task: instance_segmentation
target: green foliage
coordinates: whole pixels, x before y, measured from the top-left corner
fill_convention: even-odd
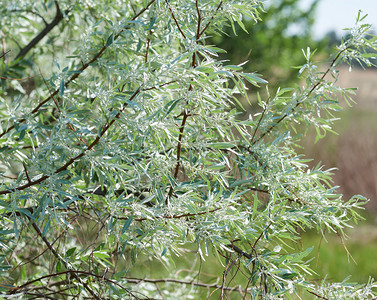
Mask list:
[[[324,49],[324,42],[318,42],[313,39],[311,29],[314,22],[315,11],[319,0],[313,0],[311,4],[307,9],[303,9],[300,4],[303,1],[297,0],[273,0],[268,2],[266,9],[261,14],[262,21],[255,22],[254,19],[246,19],[244,29],[239,26],[229,27],[225,29],[226,35],[218,35],[213,37],[214,42],[220,47],[226,50],[227,54],[223,55],[224,59],[228,59],[234,63],[248,62],[243,67],[249,71],[257,71],[267,77],[271,86],[280,85],[290,85],[297,81],[297,71],[294,67],[304,64],[305,60],[300,50],[309,46],[314,49]]]
[[[315,228],[320,235],[329,230],[342,236],[344,230],[360,218],[359,211],[366,200],[358,195],[344,201],[331,185],[331,171],[319,167],[309,170],[304,159],[296,153],[296,144],[301,136],[296,133],[298,127],[316,127],[319,139],[329,131],[334,120],[332,112],[340,109],[338,95],[349,99],[354,91],[336,87],[336,67],[341,61],[369,63],[368,49],[377,49],[376,37],[364,38],[370,27],[362,24],[360,15],[350,37],[340,45],[327,70],[322,73],[314,64],[310,47],[303,51],[306,62],[298,72],[305,83],[302,87],[267,89],[267,99],[258,98],[262,111],[241,121],[232,106],[236,95],[247,96],[247,83],[265,88],[268,81],[255,72],[244,71],[240,65],[227,64],[217,57],[223,50],[208,43],[208,36],[236,23],[242,27],[244,19],[259,20],[262,9],[260,1],[191,1],[102,1],[98,3],[86,1],[31,2],[19,0],[0,7],[1,25],[6,47],[1,58],[1,145],[0,150],[2,177],[0,196],[1,295],[5,298],[53,297],[59,299],[86,297],[97,299],[158,298],[196,298],[206,290],[209,298],[239,293],[246,298],[276,299],[293,295],[304,290],[306,294],[329,299],[368,298],[375,294],[376,284],[321,283],[310,282],[310,248],[295,252],[288,244],[301,238],[301,229]],[[175,268],[175,257],[188,258],[193,250],[199,261],[215,257],[224,270],[217,280],[208,283],[200,282],[201,269],[193,261],[191,273]],[[165,278],[150,278],[148,261],[158,261],[166,267]],[[234,289],[233,279],[237,272],[243,279],[241,288]]]

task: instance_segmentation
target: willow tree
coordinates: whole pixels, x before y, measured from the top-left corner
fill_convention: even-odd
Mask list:
[[[1,59],[1,121],[0,258],[1,278],[0,291],[3,298],[90,299],[144,299],[223,298],[228,296],[271,299],[303,294],[324,299],[367,298],[374,294],[375,284],[371,281],[363,285],[311,281],[310,249],[293,251],[289,245],[301,238],[302,229],[316,229],[319,235],[331,230],[342,237],[344,228],[352,226],[366,200],[360,197],[344,200],[331,185],[331,173],[320,167],[309,170],[304,159],[296,154],[296,144],[301,137],[295,129],[315,127],[319,138],[329,131],[334,120],[332,111],[340,109],[338,97],[350,98],[354,91],[336,87],[338,63],[360,61],[370,65],[367,49],[376,49],[376,38],[364,38],[370,25],[362,25],[363,18],[359,16],[349,38],[338,47],[325,72],[320,72],[313,62],[311,49],[303,50],[306,62],[299,72],[304,84],[295,88],[268,89],[268,79],[218,58],[222,50],[209,44],[208,37],[223,32],[225,26],[237,24],[242,28],[244,18],[260,22],[261,1],[216,0],[84,1],[79,0],[39,1],[5,1],[0,7],[2,48]],[[248,97],[246,83],[268,90],[268,97],[259,99],[261,110],[241,122],[233,106],[239,96]],[[201,266],[204,261],[210,262],[215,278],[209,277]]]

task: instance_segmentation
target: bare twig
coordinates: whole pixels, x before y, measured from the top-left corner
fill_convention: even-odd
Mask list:
[[[229,262],[226,270],[224,270],[222,280],[223,280],[222,283],[221,288],[220,299],[222,299],[224,298],[224,294],[225,288],[226,278],[230,270],[234,265],[243,255],[244,254],[240,254],[231,264],[229,260]]]
[[[42,239],[49,249],[53,254],[57,260],[58,260],[65,265],[64,266],[68,269],[70,269],[70,267],[66,262],[65,260],[60,257],[60,256],[42,233],[36,223],[32,222],[32,226],[37,233]],[[77,276],[76,272],[72,270],[71,273],[76,280],[82,284],[87,291],[95,298],[93,299],[101,299],[82,279],[78,276]]]

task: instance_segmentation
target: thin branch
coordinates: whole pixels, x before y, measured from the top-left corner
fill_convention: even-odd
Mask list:
[[[209,213],[212,213],[221,209],[221,207],[219,207],[217,208],[209,211],[205,211],[197,213],[190,213],[178,215],[168,216],[158,216],[153,219],[177,219],[190,217],[202,215]],[[139,219],[134,219],[134,221],[138,221],[139,222],[144,221],[149,219],[147,218],[137,218]],[[125,217],[124,217],[120,217],[116,219],[129,219]],[[115,217],[113,216],[113,218],[117,218]]]
[[[219,10],[223,3],[223,1],[220,1],[220,2],[215,12],[212,16],[210,20],[205,26],[200,33],[199,36],[203,35],[204,31],[205,32],[212,22],[215,16]]]
[[[48,90],[51,98],[52,98],[54,103],[55,103],[56,107],[57,108],[59,113],[61,114],[62,112],[57,101],[52,94],[50,88],[47,83],[40,69],[39,71],[41,76],[44,82],[44,83]],[[69,121],[67,124],[71,131],[74,132],[80,141],[87,146],[88,146],[87,141],[86,141],[79,136],[73,126]]]
[[[268,107],[268,104],[270,100],[270,96],[267,100],[264,108],[260,118],[259,117],[258,123],[255,129],[250,143],[253,144],[254,139],[258,129],[259,129],[262,119],[263,119]]]
[[[30,178],[27,170],[24,162],[22,162],[23,167],[28,181],[30,184],[31,180]]]
[[[261,238],[265,230],[268,230],[268,228],[272,225],[272,221],[270,221],[270,222],[266,228],[266,229],[262,231],[258,237],[255,241],[252,247],[254,250],[257,244]]]
[[[198,0],[196,0],[196,7],[198,19],[197,30],[196,38],[196,42],[197,44],[200,37],[200,33],[201,19],[202,19],[201,16],[198,3]]]
[[[226,270],[224,270],[222,280],[223,280],[222,283],[221,288],[220,299],[223,299],[224,295],[225,287],[226,278],[230,270],[234,265],[243,255],[244,254],[240,254],[230,265],[228,264],[229,268],[228,266]]]
[[[214,289],[219,289],[223,286],[216,283],[214,284],[208,284],[200,282],[190,281],[181,280],[175,279],[157,279],[133,278],[129,278],[125,277],[124,279],[126,279],[129,283],[133,283],[137,284],[142,282],[153,283],[174,283],[186,285],[190,285],[207,288]],[[224,290],[231,291],[235,291],[235,290],[239,291],[238,287],[224,287]],[[244,289],[240,290],[244,292]]]
[[[186,109],[185,109],[183,113],[183,116],[181,124],[179,131],[178,143],[177,148],[176,164],[174,172],[174,178],[176,179],[178,176],[178,174],[180,166],[181,150],[182,146],[182,142],[183,134],[186,122],[189,115]],[[169,190],[168,195],[165,202],[167,202],[171,197],[174,189],[173,185],[171,185]]]
[[[25,12],[33,14],[37,16],[42,19],[42,20],[47,27],[48,25],[48,24],[44,17],[40,14],[34,11],[25,9],[13,9],[15,10],[11,10],[11,12]]]
[[[318,298],[325,300],[329,300],[329,299],[323,296],[321,296],[317,294],[316,293],[309,290],[306,290],[307,292],[317,297]]]
[[[65,260],[60,257],[60,256],[42,233],[36,223],[35,224],[33,221],[32,226],[37,233],[39,235],[50,250],[52,252],[56,259],[63,263],[66,268],[69,269],[70,267],[66,262]],[[76,272],[72,270],[71,274],[72,274],[75,279],[81,284],[82,284],[87,291],[95,298],[93,299],[101,299],[84,281],[83,282],[79,276],[77,276]]]
[[[186,39],[186,35],[183,32],[173,12],[168,2],[168,0],[165,0],[166,3],[168,8],[170,11],[173,19],[176,24],[177,27],[180,32],[185,39]]]
[[[5,56],[12,50],[5,51],[4,40],[3,43],[3,52],[0,57],[0,59],[4,57],[4,61],[5,60]]]
[[[137,299],[133,293],[128,289],[116,281],[112,280],[108,278],[103,275],[99,275],[89,272],[85,271],[73,270],[65,270],[67,271],[57,272],[59,273],[50,274],[43,276],[28,282],[20,286],[11,288],[13,293],[18,290],[23,289],[29,285],[47,278],[56,277],[63,275],[70,274],[75,277],[76,280],[77,278],[80,280],[82,279],[76,275],[80,274],[94,277],[100,279],[98,280],[103,280],[112,284],[116,285],[122,289],[128,292],[129,294]],[[99,299],[101,298],[96,298]]]

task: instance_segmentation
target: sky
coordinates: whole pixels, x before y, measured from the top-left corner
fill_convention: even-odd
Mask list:
[[[376,33],[377,31],[377,0],[320,0],[319,4],[317,8],[316,20],[313,28],[315,37],[318,38],[322,37],[331,30],[335,30],[339,36],[342,36],[342,28],[353,27],[357,14],[360,9],[369,16],[363,21],[366,23],[372,24]],[[313,0],[300,0],[302,3],[302,7],[307,7],[311,4]]]

